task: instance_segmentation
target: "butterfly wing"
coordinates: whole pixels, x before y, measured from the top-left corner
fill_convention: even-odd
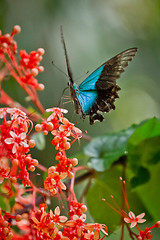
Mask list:
[[[105,64],[104,64],[98,68],[87,77],[79,86],[79,90],[82,91],[87,91],[91,90],[95,91],[96,90],[97,92],[96,86],[97,85],[95,85],[99,78],[104,68]]]
[[[105,89],[103,88],[107,89],[114,85],[116,80],[119,78],[121,73],[124,72],[125,68],[126,67],[127,67],[129,62],[132,60],[135,55],[137,51],[137,48],[133,48],[126,50],[117,55],[106,62],[99,67],[93,72],[79,85],[79,89],[82,91],[90,90]]]
[[[120,77],[121,73],[126,69],[124,68],[128,66],[128,64],[133,58],[137,52],[137,48],[132,48],[122,52],[103,64],[92,73],[79,85],[79,89],[77,93],[77,98],[81,107],[82,111],[85,114],[90,116],[90,124],[93,124],[95,120],[103,121],[103,116],[100,114],[96,112],[99,111],[104,112],[108,112],[112,109],[116,109],[114,103],[116,98],[118,98],[118,93],[117,93],[120,89],[120,87],[116,84],[116,80]]]
[[[89,115],[93,105],[94,105],[95,102],[98,96],[98,92],[93,90],[89,91],[80,91],[79,94],[76,95],[80,105],[82,114],[82,117],[85,118],[85,115]]]
[[[97,93],[96,85],[95,85],[100,76],[101,73],[104,67],[104,65],[97,69],[91,74],[79,85],[77,93],[77,97],[83,113],[83,117],[85,117],[85,115],[89,115],[90,113],[90,111],[96,100],[98,96],[98,91]]]
[[[104,67],[100,76],[97,82],[96,83],[96,89],[99,90],[109,89],[111,87],[115,85],[116,80],[120,77],[121,73],[125,71],[125,69],[128,65],[135,55],[137,51],[137,48],[132,48],[124,51],[112,58],[104,64]]]

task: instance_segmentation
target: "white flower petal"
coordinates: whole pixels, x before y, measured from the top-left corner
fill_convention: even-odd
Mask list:
[[[60,208],[57,206],[54,211],[54,212],[56,215],[60,215]]]
[[[137,223],[136,221],[132,221],[130,227],[131,228],[135,227]]]
[[[14,143],[14,139],[12,138],[8,138],[3,141],[7,144],[11,144]]]
[[[137,216],[135,217],[138,218],[143,218],[145,215],[145,213],[142,213]]]
[[[140,219],[139,218],[138,223],[142,223],[146,222],[146,219]]]
[[[103,229],[100,230],[107,236],[109,234]]]
[[[24,140],[26,137],[26,133],[24,132],[19,135],[19,136],[21,140]]]
[[[62,222],[63,223],[67,221],[68,218],[65,216],[60,216],[59,218],[61,223]]]
[[[18,137],[17,134],[14,133],[16,132],[10,131],[10,134],[13,138]]]
[[[24,142],[23,142],[20,143],[26,148],[30,146],[26,143]]]
[[[64,183],[60,182],[60,186],[62,190],[66,190],[66,185]]]
[[[16,144],[14,144],[12,149],[12,153],[15,154],[17,150],[16,148]]]
[[[62,109],[60,109],[62,113],[68,113],[68,110],[64,109],[60,108]]]
[[[53,112],[53,108],[49,108],[45,110],[47,111],[45,112]]]
[[[47,119],[48,123],[49,122],[54,118],[53,114],[51,114]]]
[[[131,211],[129,212],[129,216],[131,219],[135,218],[135,214]]]
[[[7,108],[6,112],[10,114],[13,114],[14,113],[16,108]]]
[[[124,218],[124,221],[127,223],[131,223],[131,219],[129,218]]]
[[[73,215],[73,220],[76,220],[80,218],[76,215]]]
[[[80,217],[80,219],[84,222],[86,219],[86,214],[82,214]]]
[[[53,212],[54,211],[50,210],[50,217],[53,218],[54,216]]]

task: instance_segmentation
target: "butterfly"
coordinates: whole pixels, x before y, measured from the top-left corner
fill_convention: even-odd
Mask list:
[[[62,28],[61,29],[61,37],[64,49],[66,61],[69,80],[70,95],[73,102],[74,102],[75,112],[81,115],[83,119],[89,114],[89,121],[92,126],[96,120],[102,122],[104,118],[100,112],[108,112],[113,109],[114,111],[115,107],[114,102],[118,97],[118,92],[121,88],[117,85],[116,81],[124,71],[128,64],[133,58],[137,52],[137,48],[131,48],[124,51],[120,53],[104,63],[94,71],[79,85],[75,84],[73,80],[72,74],[69,63],[66,47],[63,35]]]

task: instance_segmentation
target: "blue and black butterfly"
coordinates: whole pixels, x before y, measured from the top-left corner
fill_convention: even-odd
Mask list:
[[[99,67],[93,72],[79,85],[75,84],[73,80],[72,73],[70,68],[69,63],[67,52],[64,40],[62,29],[61,30],[61,35],[62,41],[64,48],[67,67],[69,79],[69,83],[70,93],[72,99],[74,103],[76,113],[81,115],[83,119],[89,114],[90,125],[94,124],[95,120],[102,122],[104,118],[99,112],[108,112],[115,109],[115,104],[114,106],[115,99],[119,97],[118,92],[121,88],[117,85],[116,81],[124,71],[128,64],[133,58],[137,52],[137,48],[131,48],[124,51],[109,60],[103,64]]]

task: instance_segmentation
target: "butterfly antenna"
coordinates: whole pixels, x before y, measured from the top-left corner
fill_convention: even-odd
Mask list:
[[[68,75],[56,65],[55,64],[52,60],[52,65],[62,73],[66,76],[67,76],[68,79]]]
[[[62,26],[60,27],[61,35],[61,39],[64,49],[66,61],[67,69],[70,82],[73,83],[73,81],[71,69],[69,64],[69,60],[68,57],[65,43],[64,39]]]
[[[83,74],[79,77],[75,79],[75,81],[83,77],[89,73],[89,71],[88,71],[84,74]]]

